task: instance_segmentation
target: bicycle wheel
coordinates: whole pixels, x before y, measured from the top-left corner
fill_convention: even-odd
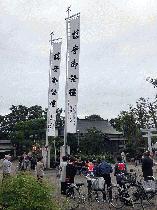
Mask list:
[[[140,197],[140,193],[141,195],[140,190],[136,185],[133,185],[131,186],[127,189],[128,194],[131,198],[132,202],[134,203],[138,201],[139,201]]]
[[[120,195],[120,191],[119,187],[115,186],[111,186],[107,191],[107,195],[109,202],[110,205],[117,209],[120,209],[125,205],[124,200],[121,194]],[[109,199],[109,191],[112,190],[112,199]]]
[[[82,204],[84,201],[84,196],[75,188],[70,188],[66,190],[66,199],[68,207],[68,210],[74,210],[78,208],[80,204]]]
[[[154,197],[154,193],[152,192],[145,192],[143,188],[142,187],[137,185],[138,186],[134,186],[134,191],[132,191],[132,200],[134,204],[140,204],[143,210],[146,208],[150,207],[148,208],[150,208],[154,205],[151,202],[152,198]]]
[[[146,192],[146,197],[147,201],[150,201],[148,202],[152,201],[156,194],[154,193],[156,192],[153,192],[149,191],[151,192]]]
[[[86,204],[85,209],[89,209],[89,205],[90,207],[90,209],[94,210],[98,209],[99,210],[104,210],[105,208],[106,203],[105,203],[103,199],[103,195],[102,191],[96,191],[92,190],[90,193],[90,195],[88,195],[88,198]]]
[[[144,208],[144,205],[147,206],[149,205],[151,207],[155,205],[154,201],[155,202],[156,201],[152,198],[154,198],[155,194],[154,192],[143,192],[142,201],[142,205]]]

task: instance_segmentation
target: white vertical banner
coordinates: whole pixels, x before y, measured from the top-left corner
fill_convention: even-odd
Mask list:
[[[80,16],[81,15],[77,14],[67,19],[68,23],[68,29],[69,27],[68,36],[68,66],[67,85],[67,133],[76,133],[77,119],[77,110],[78,96],[78,92],[79,72],[79,62],[80,42]]]
[[[53,40],[51,44],[50,55],[50,65],[49,78],[49,82],[48,101],[48,110],[47,119],[48,117],[47,124],[47,135],[50,136],[55,136],[55,126],[56,118],[57,102],[58,98],[59,82],[60,70],[61,52],[61,46],[62,42],[57,40]]]

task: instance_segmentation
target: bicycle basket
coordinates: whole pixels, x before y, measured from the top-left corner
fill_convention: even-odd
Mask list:
[[[143,187],[146,192],[155,192],[156,188],[156,184],[154,180],[149,180],[147,181],[143,181],[142,185]]]
[[[105,182],[103,177],[100,177],[98,178],[90,180],[92,181],[92,189],[95,190],[103,190],[104,188],[104,186]]]

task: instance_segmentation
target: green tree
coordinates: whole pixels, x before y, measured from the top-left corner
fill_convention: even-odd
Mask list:
[[[105,152],[105,138],[103,133],[95,128],[91,128],[93,129],[89,129],[85,135],[80,138],[80,149],[83,154],[89,155],[93,155],[93,154],[95,155],[100,154]]]
[[[153,101],[155,102],[149,102],[148,106],[149,110],[150,120],[150,126],[153,127],[157,128],[157,100]]]
[[[147,81],[153,85],[155,89],[157,86],[157,78],[153,79],[155,78],[148,77],[146,80]]]
[[[136,103],[136,107],[134,109],[133,107],[134,114],[135,112],[136,122],[140,128],[144,128],[148,127],[149,121],[148,106],[148,99],[145,99],[141,97]]]
[[[27,151],[32,148],[32,145],[36,143],[40,145],[40,146],[45,145],[46,134],[47,116],[46,110],[42,110],[41,106],[36,106],[38,105],[28,108],[28,111],[27,116],[25,120],[16,121],[15,125],[14,125],[12,130],[10,134],[10,140],[11,138],[13,144],[17,146],[17,150],[22,152],[23,150],[27,150]],[[61,115],[62,111],[62,109],[57,109],[56,116],[56,127],[60,128],[59,127],[64,125],[64,120]]]
[[[100,115],[94,114],[93,115],[87,116],[86,115],[85,119],[93,121],[100,121],[104,120]]]
[[[11,112],[10,113],[6,115],[1,118],[1,131],[7,139],[11,139],[12,133],[14,131],[16,124],[20,122],[24,122],[30,119],[35,119],[42,118],[46,119],[42,116],[44,116],[43,112],[44,112],[41,107],[42,106],[33,106],[29,108],[25,107],[27,106],[20,105],[16,106],[12,105],[10,109]]]
[[[27,119],[34,119],[43,118],[41,117],[45,118],[44,113],[44,112],[41,106],[36,105],[34,106],[30,106],[32,107],[28,108],[28,115]]]
[[[37,143],[41,145],[43,145],[46,137],[45,138],[46,128],[46,123],[45,119],[41,118],[37,118],[39,119],[34,119],[25,121],[21,121],[15,124],[14,130],[11,134],[12,143],[16,145],[17,146],[17,150],[22,151],[27,149],[28,151],[32,146],[33,144]]]
[[[118,131],[123,132],[124,135],[127,139],[129,144],[136,144],[138,140],[140,131],[136,120],[136,116],[133,108],[130,105],[129,111],[122,111],[118,117],[110,121],[111,125],[113,125]]]

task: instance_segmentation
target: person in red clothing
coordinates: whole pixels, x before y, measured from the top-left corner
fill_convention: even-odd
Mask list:
[[[91,160],[90,162],[89,160],[88,164],[87,168],[88,166],[88,174],[92,176],[94,175],[93,170],[94,172],[94,165]]]
[[[122,187],[123,186],[124,188],[124,184],[122,182],[124,176],[127,172],[126,164],[124,163],[120,155],[119,157],[118,155],[117,159],[117,163],[115,164],[114,173],[114,174],[116,177],[117,184],[118,184]]]

